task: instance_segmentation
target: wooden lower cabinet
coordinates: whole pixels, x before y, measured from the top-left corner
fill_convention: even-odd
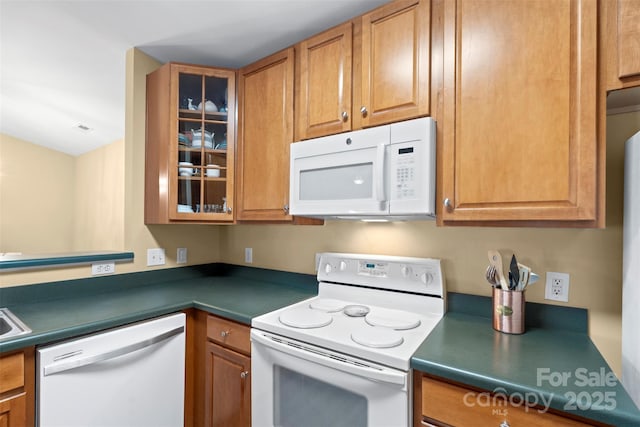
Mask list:
[[[251,384],[250,379],[251,365],[250,358],[246,356],[213,343],[207,343],[207,361],[205,373],[207,382],[206,387],[205,426],[221,426],[238,427],[251,425]]]
[[[249,427],[251,423],[251,371],[249,327],[247,326],[213,316],[207,316],[207,337],[205,359],[204,425],[210,427]]]
[[[10,352],[0,355],[0,427],[14,427],[33,426],[35,417],[34,389],[35,381],[34,348]]]
[[[414,373],[414,426],[459,427],[469,426],[480,427],[534,426],[539,427],[562,427],[601,426],[601,424],[569,418],[537,408],[513,404],[492,392],[468,388],[462,385],[452,383],[418,373]]]

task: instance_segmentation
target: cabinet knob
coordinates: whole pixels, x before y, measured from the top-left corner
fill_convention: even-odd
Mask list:
[[[361,111],[363,117],[365,117],[366,116],[368,112],[366,107],[364,106],[362,106],[360,110],[360,113]]]
[[[285,204],[283,208],[285,214],[288,214],[289,212],[289,205],[287,204]]]
[[[230,335],[230,331],[221,331],[220,335],[221,335],[222,338],[225,338],[229,336]]]
[[[502,421],[499,427],[510,427],[510,425],[508,421],[507,420],[503,420],[505,421]]]
[[[342,119],[346,122],[348,120],[349,116],[347,112],[345,111],[343,111],[341,115]]]
[[[242,371],[240,375],[241,379],[246,379],[249,375],[249,371]]]
[[[452,211],[452,206],[451,202],[449,198],[445,198],[443,202],[443,204],[447,211]]]
[[[227,213],[230,213],[228,214],[232,213],[232,208],[231,207],[227,207]]]

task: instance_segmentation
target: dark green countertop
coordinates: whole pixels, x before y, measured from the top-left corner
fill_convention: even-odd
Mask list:
[[[0,341],[0,352],[48,343],[174,312],[193,307],[249,325],[254,317],[310,297],[317,294],[317,284],[315,276],[238,267],[212,265],[211,268],[180,268],[148,273],[138,273],[11,288],[0,289],[0,307],[7,307],[31,329],[32,333]]]
[[[527,303],[527,329],[524,335],[508,335],[495,332],[485,314],[491,312],[490,298],[449,293],[448,298],[448,312],[412,358],[411,367],[417,370],[486,390],[501,392],[512,396],[518,393],[532,400],[537,398],[542,405],[550,400],[552,408],[618,426],[640,426],[640,413],[620,385],[599,387],[575,386],[582,368],[587,374],[602,372],[606,376],[610,369],[588,336],[586,310]],[[249,325],[253,317],[302,300],[317,294],[316,276],[220,264],[195,266],[6,288],[0,288],[0,307],[7,307],[34,331],[30,334],[0,341],[0,352],[49,343],[174,312],[193,307]],[[603,393],[602,407],[573,410],[565,408],[573,393],[582,393],[593,402]],[[566,385],[554,386],[547,380],[538,381],[538,369],[547,369],[550,375],[567,372],[571,375]],[[613,395],[616,407],[612,410],[605,408],[611,401],[603,399],[606,392]]]
[[[522,397],[532,405],[538,405],[617,426],[640,426],[640,413],[586,333],[586,310],[558,307],[558,312],[548,305],[527,303],[527,317],[538,318],[557,327],[551,329],[532,320],[523,335],[508,335],[493,330],[491,318],[479,314],[483,312],[491,314],[490,298],[456,294],[449,294],[449,311],[416,352],[412,360],[411,367],[422,372],[493,392],[503,394],[512,399]],[[549,310],[553,312],[546,311],[544,316],[535,313],[538,309]],[[471,310],[454,310],[463,305],[469,306]],[[460,305],[461,298],[467,301]]]

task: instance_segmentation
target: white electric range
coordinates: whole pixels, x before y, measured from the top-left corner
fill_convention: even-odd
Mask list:
[[[410,425],[411,403],[410,358],[442,317],[445,311],[444,282],[439,260],[435,259],[332,253],[323,253],[320,258],[318,273],[319,288],[317,296],[293,305],[254,318],[252,322],[252,417],[254,426],[366,426]]]

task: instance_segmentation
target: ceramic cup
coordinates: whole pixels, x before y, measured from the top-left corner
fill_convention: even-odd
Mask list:
[[[207,167],[206,173],[207,177],[219,177],[220,175],[220,169],[217,168],[220,166],[213,164],[208,164]]]
[[[179,162],[179,172],[180,176],[192,176],[195,172],[193,165],[191,162]]]

